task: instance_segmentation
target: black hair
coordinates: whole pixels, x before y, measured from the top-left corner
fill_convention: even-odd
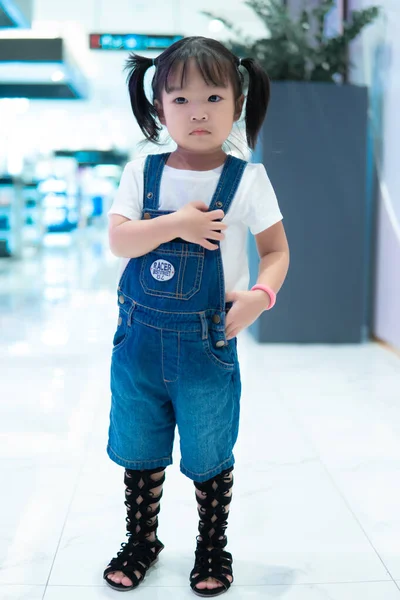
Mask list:
[[[239,69],[240,64],[248,71],[248,88],[245,118],[247,144],[251,149],[255,148],[258,135],[266,115],[270,97],[270,84],[268,76],[259,63],[251,58],[239,59],[221,43],[214,39],[202,37],[187,37],[173,44],[162,53],[155,60],[132,53],[129,57],[125,67],[128,72],[127,79],[132,110],[140,128],[148,141],[159,143],[159,134],[162,128],[157,119],[158,115],[155,106],[148,100],[144,88],[144,82],[146,71],[155,63],[156,69],[152,83],[153,99],[161,102],[162,90],[169,92],[169,77],[181,68],[181,85],[183,86],[188,61],[194,58],[206,84],[225,87],[230,82],[233,87],[236,103],[242,95],[244,87],[244,78]]]

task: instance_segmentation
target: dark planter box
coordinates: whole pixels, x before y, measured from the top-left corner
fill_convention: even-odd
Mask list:
[[[368,88],[348,85],[296,82],[277,82],[272,84],[271,104],[260,138],[260,144],[254,160],[264,164],[277,194],[284,218],[284,224],[291,250],[291,263],[289,273],[274,310],[262,314],[250,330],[259,342],[293,343],[356,343],[364,340],[368,329],[366,321],[369,278],[369,244],[366,176]],[[249,244],[250,266],[252,283],[256,281],[258,270],[258,256],[254,240],[250,238]]]

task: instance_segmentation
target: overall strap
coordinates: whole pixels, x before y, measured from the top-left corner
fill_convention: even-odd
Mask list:
[[[209,208],[210,211],[218,209],[222,209],[226,215],[228,211],[232,201],[238,188],[248,162],[229,155],[228,155],[215,192]]]
[[[159,199],[161,179],[163,170],[170,154],[170,153],[161,154],[148,155],[145,162],[144,173],[144,187],[143,210],[158,210],[159,206]]]

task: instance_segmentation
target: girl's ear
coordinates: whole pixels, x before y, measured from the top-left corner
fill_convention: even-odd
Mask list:
[[[236,102],[235,112],[234,117],[234,121],[238,121],[240,119],[242,112],[245,98],[246,97],[242,94]]]
[[[161,102],[160,102],[157,100],[155,100],[154,103],[155,109],[156,109],[159,120],[162,125],[166,125],[166,123],[163,108]]]

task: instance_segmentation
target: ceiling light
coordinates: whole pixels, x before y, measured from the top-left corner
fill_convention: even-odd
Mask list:
[[[64,80],[65,78],[65,74],[61,71],[59,70],[52,73],[51,80],[54,82],[59,82]]]
[[[217,33],[222,31],[225,27],[224,23],[220,20],[219,19],[215,19],[209,22],[209,30],[214,33]]]

